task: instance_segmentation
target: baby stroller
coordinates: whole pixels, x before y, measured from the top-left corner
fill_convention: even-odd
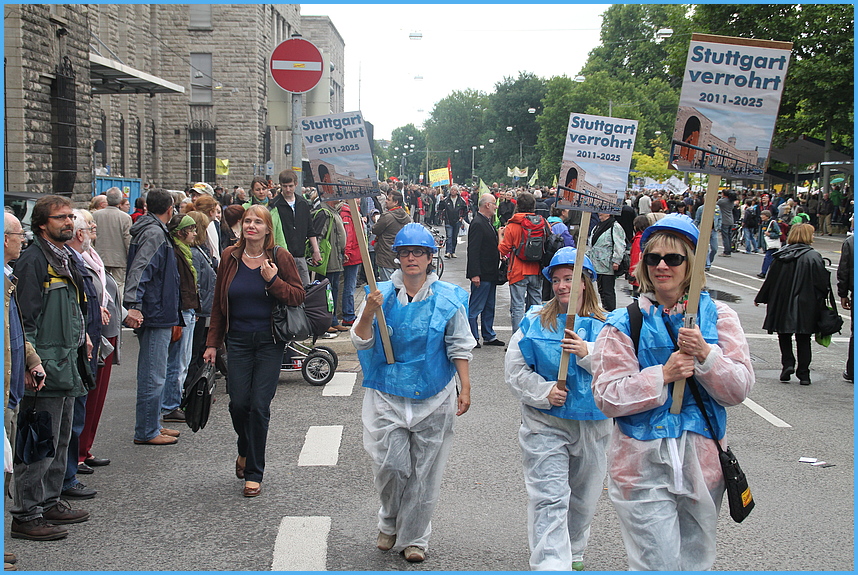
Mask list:
[[[315,346],[317,338],[327,331],[331,324],[333,313],[333,300],[328,278],[312,282],[306,289],[304,308],[312,333],[312,344],[308,346],[299,341],[291,341],[286,344],[280,371],[292,372],[301,371],[303,378],[311,385],[319,386],[327,384],[332,378],[338,364],[338,357],[335,351],[329,347],[320,345]]]

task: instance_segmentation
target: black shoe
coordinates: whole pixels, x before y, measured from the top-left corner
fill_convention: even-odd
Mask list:
[[[808,379],[803,379],[801,380],[800,381],[800,385],[804,386],[811,385],[811,381]]]
[[[61,500],[53,506],[43,512],[43,518],[51,525],[80,523],[87,521],[90,517],[90,513],[82,509],[72,509],[69,504]]]
[[[72,487],[61,492],[61,495],[66,498],[79,499],[89,499],[94,497],[98,493],[95,489],[88,487],[82,483],[78,482]]]
[[[55,540],[65,538],[68,534],[67,529],[61,526],[49,525],[43,517],[38,517],[29,521],[20,522],[17,518],[13,518],[11,523],[10,534],[12,538],[40,541]]]
[[[95,467],[106,466],[110,464],[111,460],[107,458],[101,458],[92,456],[84,460],[84,463],[91,467]]]
[[[755,276],[762,279],[765,279],[767,274],[759,273]]]
[[[505,344],[506,343],[496,338],[490,341],[484,341],[484,345],[489,346],[504,346]]]
[[[784,367],[780,375],[780,382],[789,382],[791,377],[795,370],[791,367]]]
[[[180,409],[176,409],[162,416],[162,420],[165,422],[179,422],[183,423],[187,421],[184,413]]]
[[[475,346],[474,349],[478,349],[482,347],[480,343],[478,342],[480,341],[478,341]]]
[[[843,379],[848,382],[851,383],[853,382],[853,376],[846,371],[845,370],[842,374]]]
[[[95,470],[84,462],[78,463],[77,474],[86,474],[84,475],[93,474]]]
[[[720,254],[724,257],[731,257],[731,254],[729,253],[722,253],[724,254]]]

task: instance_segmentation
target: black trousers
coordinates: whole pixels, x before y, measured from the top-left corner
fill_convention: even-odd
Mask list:
[[[602,305],[603,308],[607,311],[613,311],[616,307],[616,301],[615,286],[616,276],[612,273],[607,274],[598,274],[597,279],[597,285]]]
[[[781,355],[782,368],[795,368],[795,375],[801,380],[810,380],[810,371],[809,367],[812,359],[811,344],[811,334],[800,334],[778,333],[778,338]],[[796,347],[797,353],[793,355],[792,342],[793,334],[796,341]]]

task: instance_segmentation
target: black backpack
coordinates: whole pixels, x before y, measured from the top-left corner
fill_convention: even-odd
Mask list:
[[[550,233],[546,239],[542,263],[543,267],[550,265],[551,260],[557,251],[565,246],[564,238],[560,234],[554,233]]]

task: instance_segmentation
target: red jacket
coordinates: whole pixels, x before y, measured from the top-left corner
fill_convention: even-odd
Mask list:
[[[339,214],[342,220],[346,233],[346,243],[344,253],[343,266],[348,266],[362,263],[362,258],[349,205],[347,203],[343,203],[339,210]]]
[[[541,262],[535,261],[528,261],[522,260],[515,256],[514,252],[522,238],[523,234],[520,222],[527,215],[534,215],[531,213],[515,213],[510,219],[507,226],[504,228],[503,239],[497,247],[502,257],[509,256],[508,279],[510,284],[515,283],[523,279],[527,275],[540,275],[542,267]]]

